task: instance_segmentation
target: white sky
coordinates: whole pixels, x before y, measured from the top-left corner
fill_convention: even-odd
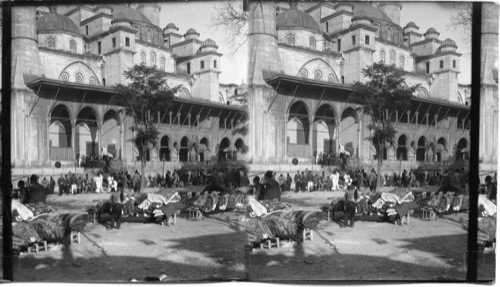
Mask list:
[[[215,7],[224,3],[219,1],[201,2],[192,1],[194,2],[161,3],[162,8],[160,14],[160,28],[165,27],[168,23],[173,22],[179,29],[179,34],[184,34],[189,28],[193,28],[200,33],[200,40],[203,41],[208,38],[215,40],[219,47],[218,51],[223,54],[221,66],[222,72],[220,76],[220,83],[230,84],[231,83],[240,84],[246,82],[247,64],[247,44],[243,45],[234,55],[230,54],[235,50],[227,42],[227,35],[223,28],[216,28],[211,26],[212,18],[216,13]],[[460,61],[461,72],[458,77],[459,83],[464,84],[470,84],[471,80],[470,49],[466,46],[463,36],[463,32],[459,29],[455,30],[448,28],[453,10],[452,3],[446,2],[402,2],[403,6],[401,13],[401,26],[405,26],[408,22],[413,21],[420,27],[419,31],[422,35],[428,28],[433,27],[440,33],[440,39],[452,38],[457,44],[459,53],[463,54]],[[238,0],[237,3],[242,3],[242,0]]]

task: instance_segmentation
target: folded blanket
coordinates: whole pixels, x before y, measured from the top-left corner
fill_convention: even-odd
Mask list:
[[[496,205],[488,199],[486,197],[484,194],[480,194],[478,198],[478,204],[479,206],[483,206],[484,210],[485,210],[482,215],[485,216],[491,216],[495,215],[497,211],[496,209]]]
[[[226,210],[228,204],[229,198],[229,194],[225,194],[225,195],[219,197],[218,207],[219,207],[218,209],[222,211]]]
[[[40,202],[38,203],[34,203],[26,204],[26,207],[30,209],[33,213],[34,217],[35,216],[42,214],[49,213],[53,211],[54,211],[58,210],[54,207],[45,203]]]
[[[26,221],[34,217],[35,216],[31,209],[30,209],[26,206],[20,203],[19,200],[12,200],[11,203],[11,210],[12,212],[16,211],[16,216],[15,216],[18,221]]]
[[[271,239],[275,237],[273,233],[269,227],[266,221],[262,220],[258,218],[251,218],[246,224],[246,230],[257,237],[258,240]]]
[[[268,213],[266,208],[252,196],[248,196],[247,199],[252,211],[254,212],[257,217],[259,217]]]
[[[40,242],[42,241],[42,239],[39,235],[34,226],[32,223],[24,222],[16,222],[12,224],[12,235],[17,237],[23,240],[24,241],[24,245],[27,245],[31,243]]]
[[[290,207],[290,205],[279,201],[276,199],[272,199],[274,200],[263,200],[259,201],[267,210],[269,212],[275,211],[276,210],[285,209]]]

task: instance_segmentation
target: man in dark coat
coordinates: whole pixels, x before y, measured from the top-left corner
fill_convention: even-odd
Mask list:
[[[58,193],[60,197],[64,192],[65,190],[65,180],[62,174],[61,175],[58,179],[58,182],[57,180],[59,190]]]
[[[47,193],[52,194],[54,193],[55,186],[56,184],[52,176],[51,175],[49,182],[49,192]]]
[[[46,199],[46,191],[44,187],[40,184],[38,182],[38,176],[34,174],[30,177],[31,186],[27,195],[26,203],[38,203],[40,202],[45,203]]]
[[[301,176],[299,171],[296,172],[298,173],[294,176],[295,188],[295,192],[298,193],[301,189]]]
[[[278,182],[274,179],[272,171],[267,171],[265,175],[265,179],[263,185],[263,194],[262,199],[265,200],[271,200],[276,199],[281,200],[281,192],[280,187]]]

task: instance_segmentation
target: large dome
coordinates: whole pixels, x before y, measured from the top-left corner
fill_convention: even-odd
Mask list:
[[[80,34],[80,31],[78,27],[72,20],[65,16],[59,14],[55,14],[51,13],[52,14],[47,14],[39,18],[36,23],[37,31],[38,33],[43,32],[68,32],[76,34]]]
[[[296,27],[307,28],[316,31],[320,32],[321,31],[318,24],[313,17],[306,13],[298,10],[290,10],[280,13],[276,18],[276,28],[287,28]]]
[[[121,5],[97,5],[96,8],[102,7],[106,8],[108,7],[112,9],[112,12],[113,20],[121,19],[125,19],[134,21],[143,22],[150,24],[152,24],[150,20],[143,14],[136,10],[127,6]]]
[[[357,15],[362,11],[364,12],[364,16],[367,17],[371,18],[375,20],[382,20],[387,21],[392,23],[392,20],[383,12],[379,9],[371,5],[363,3],[355,2],[349,2],[353,7],[353,15]]]

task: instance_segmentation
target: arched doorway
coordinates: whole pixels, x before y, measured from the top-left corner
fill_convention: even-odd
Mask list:
[[[209,140],[205,137],[203,137],[200,141],[198,148],[198,152],[199,156],[201,162],[208,160],[209,160]]]
[[[52,160],[72,160],[74,155],[72,147],[72,137],[71,139],[72,129],[69,109],[64,105],[60,104],[53,109],[50,115],[49,138],[49,158]]]
[[[219,160],[221,160],[230,159],[231,145],[231,144],[228,138],[223,138],[219,146]]]
[[[463,139],[460,139],[457,145],[456,154],[456,159],[457,161],[461,161],[467,159],[468,159],[469,151],[468,142],[465,138],[461,138]]]
[[[169,144],[170,140],[168,136],[166,135],[162,137],[160,141],[160,152],[159,157],[160,155],[160,160],[169,161],[170,161],[170,155]]]
[[[447,160],[446,147],[447,143],[445,138],[441,137],[437,142],[436,151],[437,161],[439,161],[439,162]]]
[[[352,108],[350,107],[345,109],[342,113],[341,118],[339,129],[339,144],[344,146],[345,151],[349,152],[350,157],[357,157],[357,151],[358,147],[357,145],[358,141],[357,112]],[[386,159],[385,155],[383,159]]]
[[[288,124],[290,121],[294,121],[298,124],[290,126],[291,129],[289,129],[287,124],[287,137],[290,138],[290,143],[301,144],[309,144],[309,132],[310,127],[308,110],[306,105],[301,101],[297,101],[290,107],[288,117]]]
[[[334,153],[336,152],[336,143],[334,139],[335,129],[335,120],[336,118],[334,109],[328,104],[322,104],[317,110],[315,114],[314,122],[313,127],[313,152],[327,154],[331,152]]]
[[[425,161],[426,147],[426,138],[423,136],[419,138],[418,143],[416,156],[416,160],[419,161]]]
[[[405,135],[401,135],[398,139],[397,154],[397,159],[400,160],[404,160],[404,161],[408,160],[407,147],[407,138]]]
[[[76,155],[80,156],[83,155],[90,156],[93,154],[98,155],[102,154],[98,147],[99,145],[97,137],[98,126],[97,123],[97,114],[93,108],[89,107],[84,107],[78,114],[75,129],[75,144],[76,142],[75,151]]]
[[[106,148],[108,152],[113,155],[113,158],[121,158],[121,154],[122,146],[121,148],[120,125],[120,120],[119,116],[117,112],[113,110],[109,110],[104,115],[101,134],[102,134],[102,146]]]
[[[244,157],[247,152],[247,148],[241,138],[238,138],[235,143],[235,155],[236,155],[234,159],[237,160],[244,160]]]
[[[187,137],[183,137],[181,140],[181,144],[179,154],[179,161],[184,162],[188,161],[188,154],[189,140]]]

